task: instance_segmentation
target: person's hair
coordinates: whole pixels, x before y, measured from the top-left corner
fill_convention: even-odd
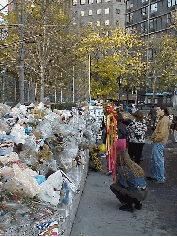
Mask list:
[[[169,112],[167,108],[164,104],[160,104],[160,106],[159,106],[161,110],[165,111],[164,112],[164,115],[169,116]]]
[[[141,121],[142,122],[144,118],[144,116],[142,112],[143,111],[138,110],[134,113],[134,117],[135,117],[137,121]]]

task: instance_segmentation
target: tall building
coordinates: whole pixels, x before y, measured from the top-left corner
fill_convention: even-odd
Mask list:
[[[109,26],[110,28],[121,27],[125,27],[125,0],[71,0],[71,18],[73,26],[75,26],[78,30],[83,27],[86,26],[91,25],[100,27]]]
[[[127,32],[131,32],[132,29],[136,29],[139,32],[144,35],[144,39],[147,40],[149,35],[149,38],[160,33],[167,33],[172,30],[170,27],[171,22],[172,24],[172,13],[173,11],[174,13],[177,8],[177,0],[127,0],[126,3],[126,16],[125,25]]]

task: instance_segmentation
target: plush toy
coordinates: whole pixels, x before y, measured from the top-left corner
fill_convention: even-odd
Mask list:
[[[48,145],[44,144],[45,145],[41,146],[38,152],[38,160],[42,160],[42,159],[46,160],[50,159],[53,155],[53,154],[50,150]]]
[[[40,188],[44,191],[42,191],[39,196],[42,200],[51,204],[52,205],[57,205],[59,203],[60,199],[60,193],[62,186],[63,182],[63,178],[61,173],[59,169],[58,171],[57,171],[49,176],[48,179],[41,184],[40,183]]]

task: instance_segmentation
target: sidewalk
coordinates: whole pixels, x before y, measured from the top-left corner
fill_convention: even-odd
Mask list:
[[[164,154],[166,158],[166,183],[161,185],[151,183],[150,181],[147,181],[148,191],[148,198],[143,202],[143,206],[142,210],[136,210],[132,213],[119,210],[121,204],[114,194],[110,191],[109,186],[113,183],[112,176],[106,176],[106,158],[102,158],[102,162],[104,170],[103,172],[96,172],[89,170],[83,193],[80,202],[70,235],[73,236],[83,235],[90,236],[135,236],[133,235],[144,236],[148,235],[152,236],[169,235],[176,235],[177,231],[177,227],[176,223],[177,217],[177,202],[176,198],[177,188],[177,146],[174,142],[173,136],[170,134],[168,143],[165,149]],[[152,144],[145,144],[143,152],[143,160],[140,165],[142,166],[145,171],[146,177],[149,173]]]

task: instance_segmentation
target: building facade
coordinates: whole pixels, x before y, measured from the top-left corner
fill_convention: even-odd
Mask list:
[[[83,27],[86,26],[90,25],[100,27],[109,26],[110,28],[121,27],[125,27],[125,0],[71,0],[70,14],[71,14],[70,18],[72,22],[73,26],[75,26],[78,30]]]
[[[131,32],[132,29],[135,29],[143,35],[144,39],[144,40],[148,40],[148,36],[150,39],[151,37],[160,33],[168,33],[173,30],[170,27],[170,26],[173,20],[172,14],[177,8],[177,0],[128,0],[130,1],[126,1],[126,16],[125,25],[127,32]]]

